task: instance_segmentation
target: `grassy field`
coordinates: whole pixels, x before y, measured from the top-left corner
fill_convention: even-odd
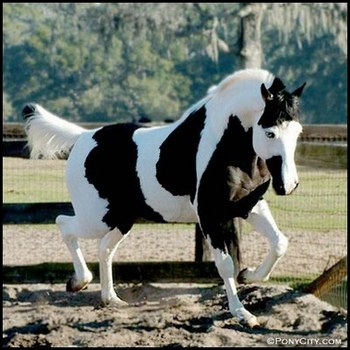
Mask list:
[[[298,189],[291,196],[276,196],[271,188],[265,197],[269,203],[271,210],[283,231],[292,227],[293,231],[298,230],[313,230],[317,231],[346,230],[347,204],[347,170],[341,170],[317,169],[299,166],[298,170],[300,182]]]
[[[64,178],[66,161],[64,160],[33,160],[18,158],[3,158],[3,203],[24,203],[47,202],[65,202],[69,201],[69,197]]]
[[[286,197],[276,196],[271,188],[265,197],[279,226],[282,230],[305,231],[323,231],[346,230],[347,200],[347,170],[340,170],[318,169],[299,166],[300,185],[294,194]],[[64,172],[66,161],[60,160],[32,160],[16,158],[3,158],[3,203],[63,202],[70,201],[64,180]]]

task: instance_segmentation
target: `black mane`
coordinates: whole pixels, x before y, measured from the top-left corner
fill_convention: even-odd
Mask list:
[[[267,100],[265,108],[263,113],[257,125],[261,125],[264,129],[275,125],[279,125],[286,121],[299,121],[300,110],[299,109],[299,97],[292,94],[286,91],[284,84],[277,78],[275,78],[274,82],[269,90],[273,95],[272,100]]]

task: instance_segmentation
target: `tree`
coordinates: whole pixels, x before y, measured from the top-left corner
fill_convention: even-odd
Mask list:
[[[5,121],[9,121],[11,118],[14,112],[13,107],[10,101],[9,100],[8,95],[3,90],[3,120]]]
[[[280,76],[291,85],[307,80],[308,86],[303,104],[309,122],[332,121],[328,118],[336,109],[338,123],[346,121],[346,71],[347,67],[346,50],[346,4],[313,4],[275,3],[269,4],[221,3],[18,3],[6,3],[4,7],[3,83],[9,101],[20,119],[19,111],[24,102],[36,101],[74,121],[127,121],[146,114],[153,119],[160,120],[179,117],[183,111],[205,94],[208,88],[233,71],[248,66],[261,66]]]
[[[239,8],[226,9],[221,13],[224,19],[231,15],[232,18],[239,17],[239,23],[238,27],[239,37],[239,54],[241,58],[241,68],[257,68],[263,66],[263,52],[262,37],[268,30],[275,29],[278,31],[278,38],[273,38],[286,45],[290,39],[297,41],[300,48],[304,39],[309,43],[315,38],[327,34],[331,34],[342,51],[347,55],[347,3],[241,3]],[[217,41],[217,48],[211,50],[219,53],[219,45],[223,45]],[[219,26],[213,26],[213,30],[219,31]],[[212,58],[217,61],[217,55],[211,55]]]
[[[241,64],[242,68],[258,68],[262,66],[263,58],[263,53],[261,35],[261,25],[263,14],[267,4],[261,3],[254,4],[249,4],[245,6],[239,11],[238,15],[240,18],[240,48],[241,48],[239,53],[241,58],[242,63]]]

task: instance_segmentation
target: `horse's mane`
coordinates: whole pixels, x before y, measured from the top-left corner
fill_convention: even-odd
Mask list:
[[[261,69],[242,69],[244,70],[239,70],[223,79],[218,85],[210,87],[207,92],[206,96],[194,104],[184,112],[180,118],[176,122],[176,124],[181,123],[185,119],[192,113],[198,110],[214,97],[219,95],[229,88],[234,86],[240,82],[245,80],[258,81],[265,84],[268,89],[272,84],[274,77],[269,71]]]
[[[269,88],[273,81],[274,77],[271,73],[266,70],[260,69],[244,69],[235,72],[222,80],[213,92],[216,93],[220,93],[232,86],[243,80],[257,80],[262,82],[260,83],[264,83]]]

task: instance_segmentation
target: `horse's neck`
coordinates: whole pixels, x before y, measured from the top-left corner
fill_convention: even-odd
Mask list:
[[[205,104],[206,114],[205,126],[202,132],[197,157],[197,179],[201,178],[217,146],[224,134],[229,122],[231,116],[237,116],[244,130],[247,131],[257,122],[263,111],[264,103],[260,93],[260,82],[253,81],[230,87],[216,95]],[[233,152],[240,150],[232,150]]]
[[[212,123],[212,130],[220,137],[227,126],[230,116],[237,116],[240,120],[243,127],[247,130],[257,122],[263,111],[265,105],[260,92],[260,88],[261,82],[256,80],[252,81],[243,81],[236,85],[228,87],[216,95],[209,101],[206,104],[206,106],[208,121]]]

